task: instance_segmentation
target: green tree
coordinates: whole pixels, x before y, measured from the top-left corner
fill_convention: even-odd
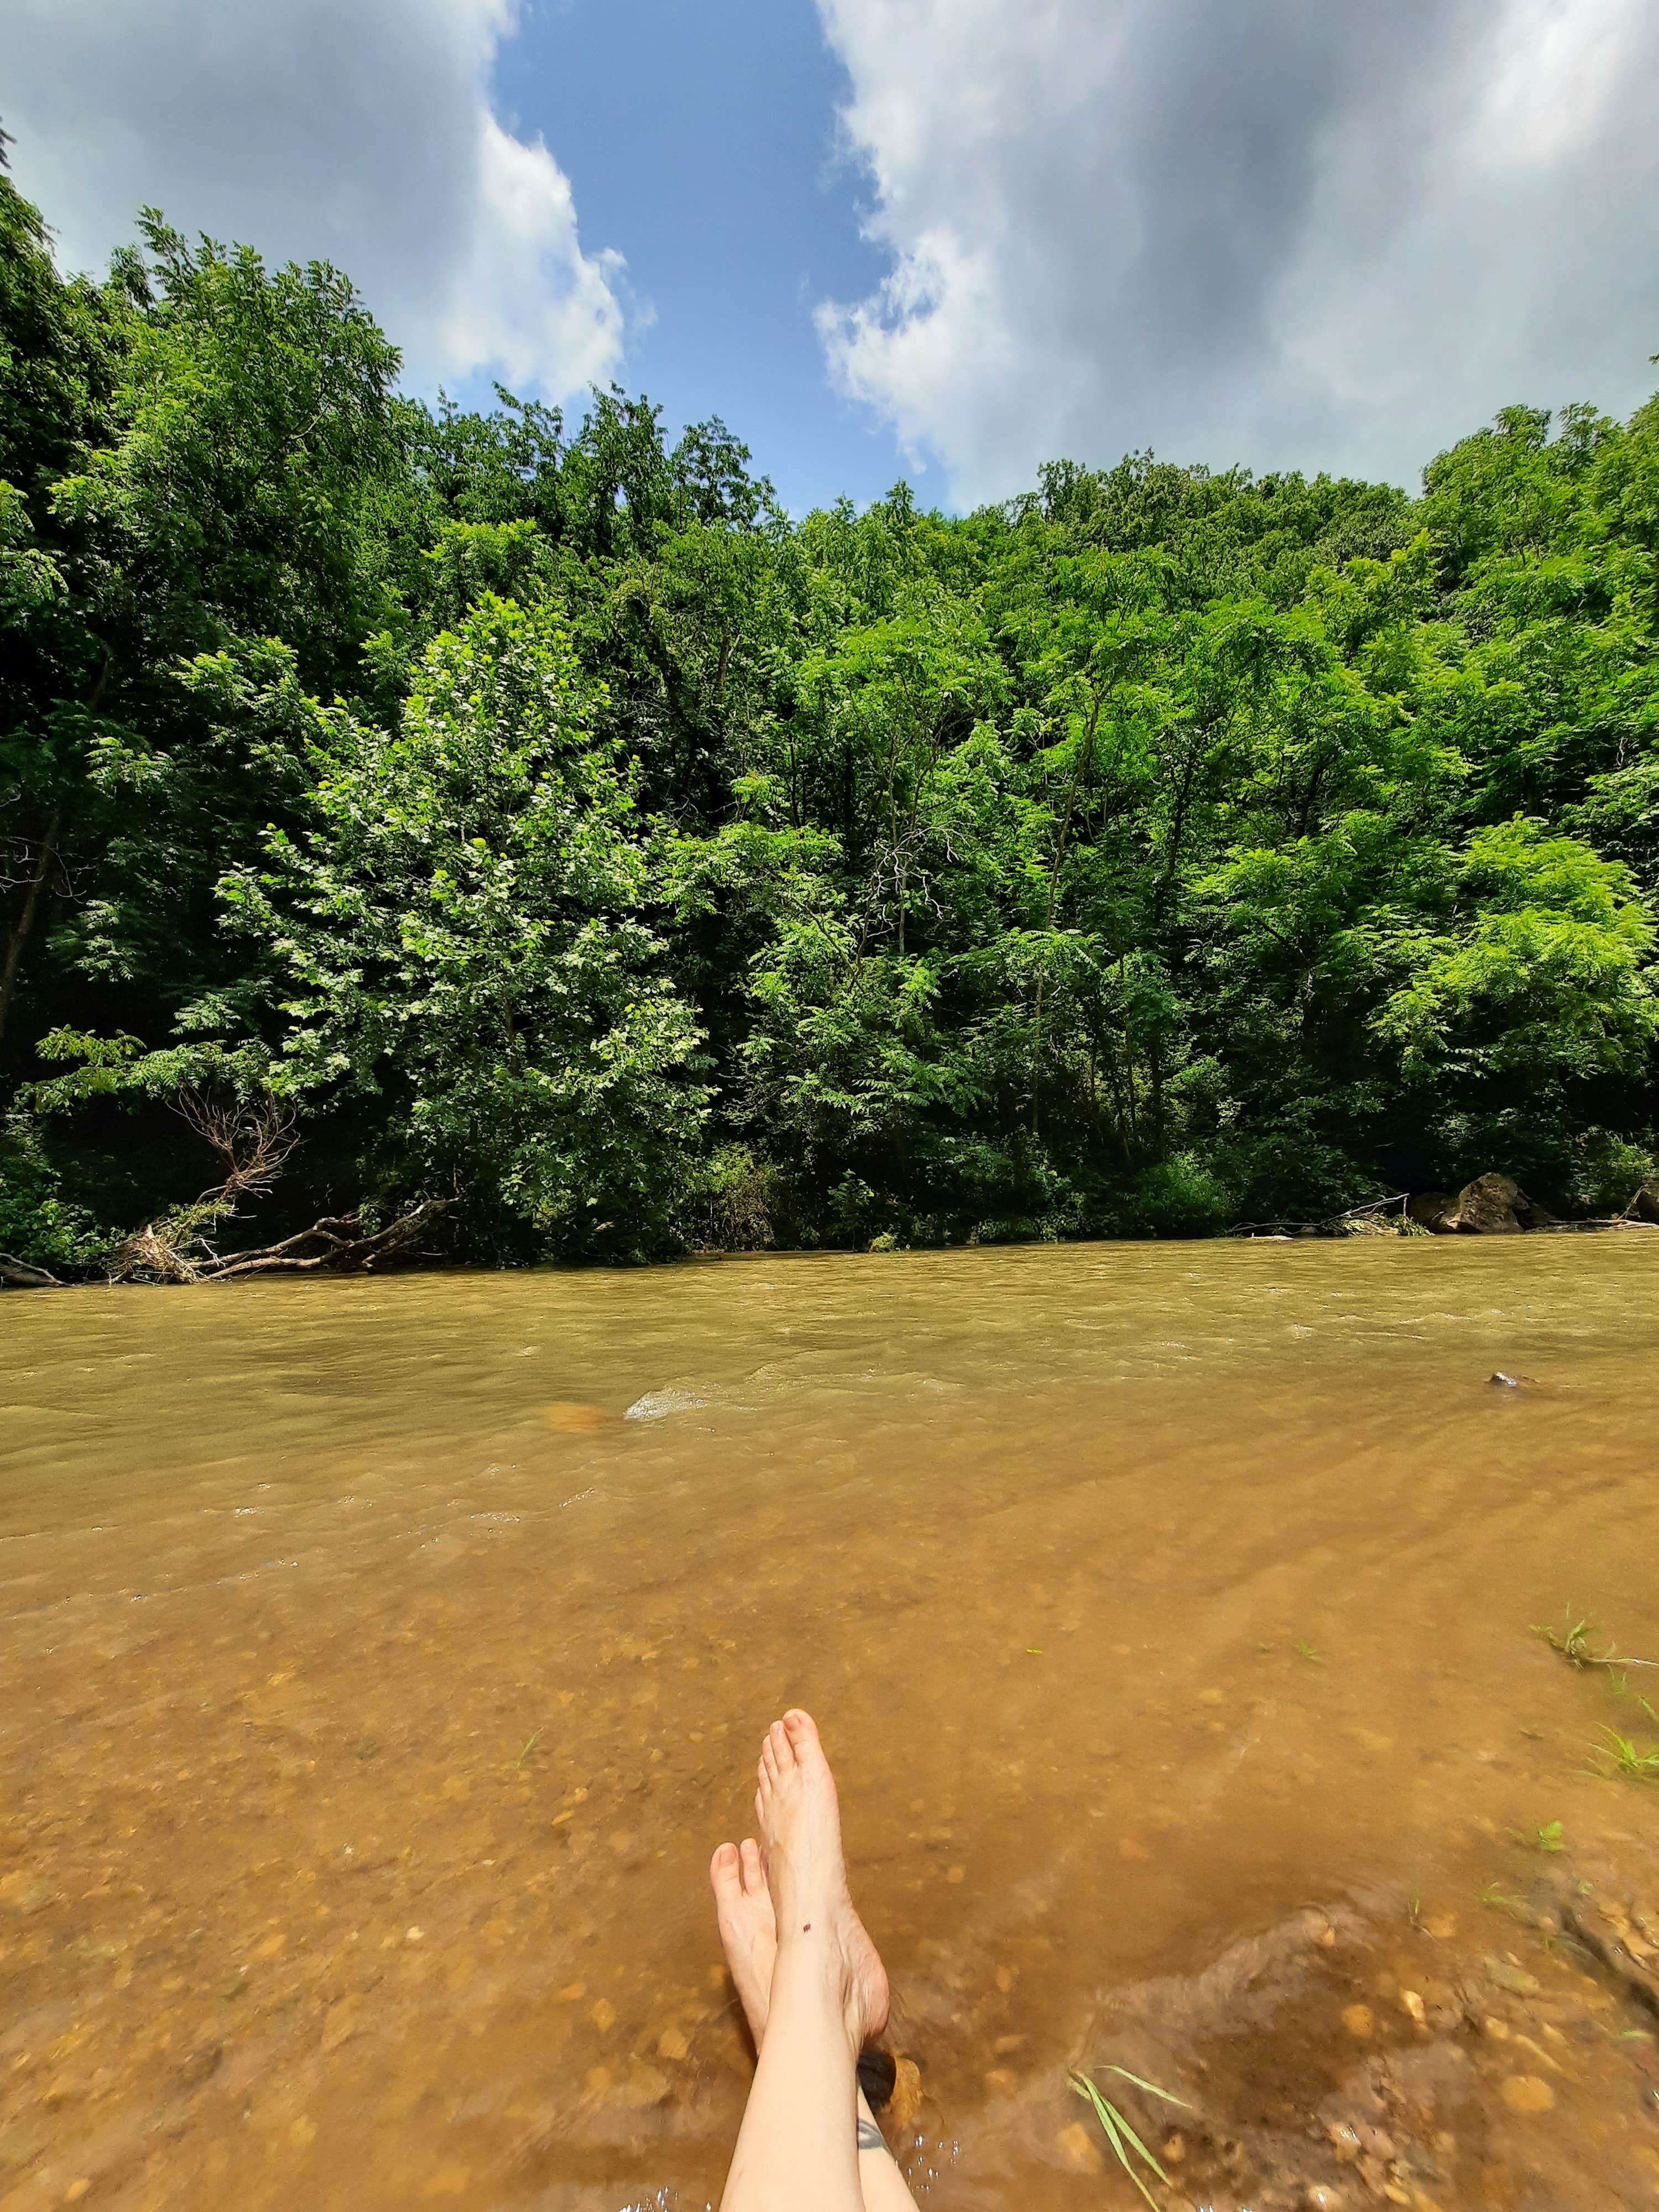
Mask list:
[[[399,730],[391,734],[338,710],[317,715],[318,781],[303,830],[271,835],[264,868],[235,871],[222,886],[235,924],[270,969],[286,1020],[273,1087],[313,1108],[334,1103],[367,1109],[373,1130],[368,1172],[398,1195],[458,1197],[471,1240],[498,1251],[628,1252],[659,1245],[689,1182],[708,1097],[697,1074],[699,1029],[665,971],[664,943],[650,925],[654,856],[635,805],[633,767],[594,732],[603,698],[579,666],[568,630],[547,607],[523,608],[486,595],[457,632],[435,640],[419,666]]]

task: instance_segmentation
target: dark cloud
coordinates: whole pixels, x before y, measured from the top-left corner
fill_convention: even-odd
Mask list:
[[[965,499],[1007,492],[1057,452],[1097,462],[1149,444],[1173,457],[1364,471],[1409,482],[1432,453],[1516,398],[1548,404],[1587,396],[1626,410],[1649,388],[1648,356],[1659,343],[1659,11],[1643,0],[818,0],[827,33],[853,78],[845,127],[873,187],[871,234],[893,253],[893,273],[879,296],[820,314],[836,379],[947,466]]]

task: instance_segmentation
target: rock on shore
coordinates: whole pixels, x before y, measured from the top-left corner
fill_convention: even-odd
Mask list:
[[[1511,1176],[1492,1172],[1480,1176],[1462,1188],[1455,1200],[1441,1193],[1421,1193],[1408,1202],[1409,1218],[1437,1234],[1514,1234],[1549,1225],[1555,1218],[1525,1193]]]

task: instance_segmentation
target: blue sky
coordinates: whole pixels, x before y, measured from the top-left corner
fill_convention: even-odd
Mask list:
[[[812,0],[537,0],[495,58],[496,109],[518,137],[544,136],[573,185],[585,249],[613,246],[627,259],[626,295],[653,313],[647,327],[630,326],[621,381],[660,402],[674,425],[717,413],[744,440],[793,512],[847,493],[863,504],[904,475],[926,499],[944,495],[939,471],[902,457],[890,428],[868,409],[835,393],[811,312],[818,300],[862,297],[881,280],[886,258],[860,236],[860,212],[868,185],[837,143],[836,109],[850,90],[845,71],[828,51]]]

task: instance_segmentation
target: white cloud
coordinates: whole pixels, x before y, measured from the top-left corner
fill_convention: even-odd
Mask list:
[[[911,450],[944,461],[958,499],[995,497],[1029,483],[1039,461],[1062,454],[1097,465],[1148,445],[1170,459],[1353,471],[1413,483],[1423,461],[1513,399],[1552,405],[1583,397],[1625,410],[1650,389],[1659,319],[1659,14],[1650,0],[817,0],[826,32],[853,82],[842,126],[873,191],[868,232],[892,256],[889,278],[872,298],[818,310],[832,374],[842,391],[876,409]]]
[[[138,207],[155,204],[179,228],[254,244],[271,260],[328,258],[349,273],[405,357],[405,382],[418,390],[483,371],[546,398],[565,398],[616,371],[625,337],[619,256],[582,251],[570,185],[544,143],[512,137],[492,112],[489,84],[495,51],[514,26],[514,0],[9,0],[0,101],[17,185],[41,204],[67,266],[100,268],[112,246],[131,238]]]

